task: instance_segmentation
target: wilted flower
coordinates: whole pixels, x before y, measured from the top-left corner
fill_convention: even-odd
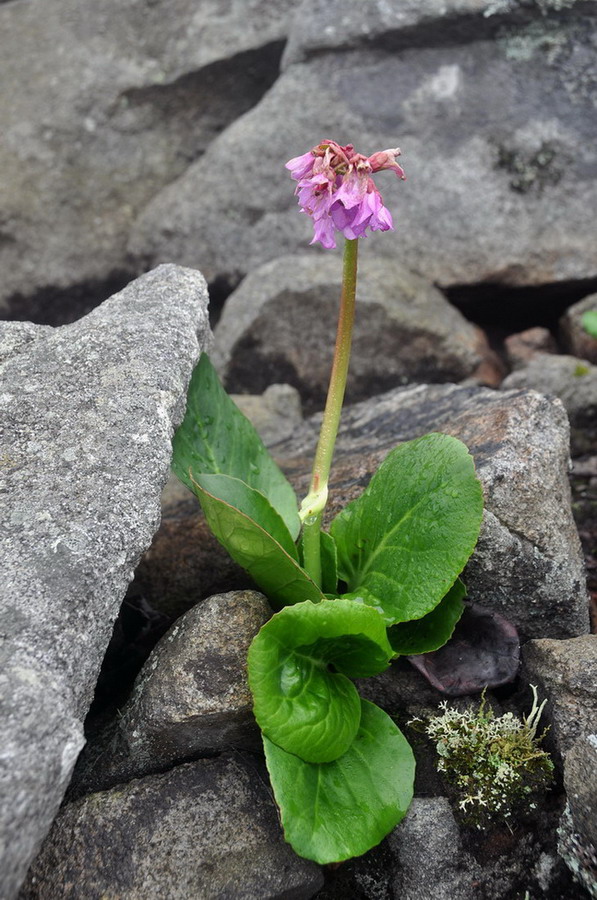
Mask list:
[[[341,146],[332,140],[325,140],[308,152],[289,161],[286,165],[292,176],[298,183],[296,190],[301,210],[312,217],[314,224],[314,236],[311,244],[319,241],[327,249],[335,249],[335,230],[340,231],[346,239],[355,239],[365,235],[366,229],[386,231],[393,229],[393,221],[371,176],[375,172],[385,169],[392,169],[400,179],[406,178],[402,169],[395,160],[401,151],[397,148],[377,152],[368,157],[355,152],[352,145]]]

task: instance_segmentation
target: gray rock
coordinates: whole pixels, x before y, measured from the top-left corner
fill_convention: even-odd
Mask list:
[[[597,850],[593,844],[589,843],[576,831],[570,810],[567,804],[562,816],[558,833],[558,852],[568,867],[577,883],[588,892],[588,897],[597,898]]]
[[[310,410],[324,407],[337,324],[342,272],[341,261],[337,255],[309,255],[283,257],[252,271],[228,299],[215,331],[214,362],[230,391],[260,392],[272,381],[284,379],[299,387],[304,404]],[[467,321],[429,282],[411,273],[397,260],[372,257],[365,252],[360,260],[354,333],[346,401],[355,402],[395,386],[412,382],[459,381],[473,374],[483,363],[490,364],[494,359],[482,331]]]
[[[0,546],[0,629],[3,633],[1,682],[3,751],[0,763],[0,832],[2,897],[12,898],[55,814],[83,741],[82,727],[117,613],[135,565],[159,524],[159,494],[168,474],[173,429],[183,416],[188,379],[208,335],[206,285],[200,273],[167,265],[145,275],[78,323],[53,330],[40,329],[39,337],[22,346],[0,366],[3,433],[2,468],[3,537]]]
[[[403,0],[398,4],[390,4],[381,0],[368,0],[366,10],[358,0],[332,0],[324,3],[319,0],[303,0],[296,14],[283,58],[283,68],[324,51],[371,45],[377,43],[387,46],[389,41],[401,48],[409,40],[412,45],[415,38],[431,38],[441,21],[443,41],[455,34],[463,41],[494,35],[506,21],[513,23],[528,20],[533,4],[519,0]],[[544,12],[557,11],[580,4],[580,0],[535,0],[534,7]]]
[[[577,740],[566,754],[564,760],[564,780],[569,806],[576,831],[582,833],[597,849],[597,821],[595,817],[595,811],[597,807],[597,733],[585,735]]]
[[[261,394],[233,394],[232,399],[254,426],[267,447],[289,437],[294,429],[303,420],[301,399],[298,391],[289,384],[272,384]]]
[[[313,896],[324,883],[319,866],[297,857],[283,839],[264,771],[255,761],[234,754],[183,765],[163,775],[150,776],[103,793],[94,794],[64,807],[29,874],[19,900],[46,900],[50,897],[91,900],[112,897],[122,900],[211,900],[233,898],[240,900],[302,900]]]
[[[554,640],[546,639],[529,641],[523,648],[524,677],[527,682],[537,685],[540,696],[550,698],[545,712],[551,727],[550,736],[560,754],[568,751],[578,739],[593,733],[597,730],[597,635],[587,634],[568,640]]]
[[[210,597],[180,618],[156,646],[137,678],[132,694],[120,713],[120,729],[139,774],[158,769],[174,762],[195,758],[206,752],[220,751],[230,747],[260,748],[261,743],[252,712],[252,697],[248,687],[246,671],[248,649],[253,638],[273,613],[265,597],[254,591],[237,591]]]
[[[443,431],[463,440],[472,452],[484,491],[486,508],[479,543],[463,575],[471,598],[506,617],[527,637],[570,637],[588,632],[588,608],[584,563],[570,504],[568,422],[561,402],[529,391],[501,392],[450,385],[419,386],[394,391],[344,410],[332,473],[326,522],[353,498],[358,496],[381,461],[398,442],[432,431]],[[276,445],[274,451],[293,480],[299,497],[307,492],[312,457],[321,418],[318,414],[305,422],[287,442]]]
[[[478,879],[480,868],[469,854],[463,852],[459,830],[448,801],[445,797],[425,798],[416,797],[402,823],[390,836],[390,843],[397,845],[397,853],[401,868],[396,877],[394,886],[396,895],[407,900],[465,900],[476,897],[472,882]]]
[[[525,368],[536,353],[540,352],[549,353],[557,353],[557,348],[555,340],[548,329],[541,327],[534,327],[507,337],[504,342],[508,363],[515,369]]]
[[[526,367],[510,374],[502,383],[501,388],[507,390],[522,388],[529,388],[559,397],[566,409],[570,420],[572,452],[576,455],[592,451],[597,441],[597,367],[586,361],[571,356],[537,353],[529,361]]]
[[[377,181],[397,224],[396,235],[372,235],[376,253],[401,260],[435,284],[456,285],[485,281],[521,286],[594,277],[597,270],[592,214],[597,198],[593,149],[596,133],[593,98],[597,70],[592,45],[595,29],[595,4],[577,3],[558,14],[556,0],[528,7],[529,20],[522,26],[518,17],[495,17],[495,38],[479,27],[490,8],[512,8],[498,1],[478,4],[479,15],[471,18],[466,9],[454,20],[452,32],[443,30],[445,3],[424,4],[435,17],[416,31],[409,25],[397,29],[394,21],[367,47],[317,53],[307,62],[290,65],[258,105],[213,140],[204,157],[152,200],[134,226],[130,247],[134,255],[200,265],[208,278],[223,274],[232,280],[266,262],[305,247],[313,234],[309,218],[299,214],[285,162],[327,137],[354,144],[361,153],[401,145],[408,180],[402,184],[386,172]],[[366,34],[371,4],[349,4]],[[344,21],[344,3],[329,4],[329,17]],[[243,164],[229,166],[224,162],[240,156]],[[383,8],[402,8],[403,4],[384,4]],[[213,177],[225,165],[225,177]],[[306,15],[297,13],[301,28]]]
[[[102,0],[85,9],[75,0],[58,0],[49,7],[41,0],[29,2],[0,4],[0,32],[3,36],[0,82],[7,87],[0,104],[0,169],[3,174],[0,197],[0,254],[3,276],[0,286],[0,309],[10,316],[63,324],[90,308],[90,294],[108,279],[129,270],[125,250],[129,229],[141,209],[161,188],[182,174],[190,162],[200,157],[214,136],[252,106],[276,78],[292,0],[205,0],[199,6],[191,0],[153,0],[147,3],[120,4],[117,0]],[[59,292],[73,286],[84,287],[76,308],[66,308]]]
[[[565,348],[574,356],[597,365],[597,339],[588,334],[582,326],[582,314],[591,310],[597,310],[597,294],[591,294],[568,308],[565,314],[560,321],[560,332]]]

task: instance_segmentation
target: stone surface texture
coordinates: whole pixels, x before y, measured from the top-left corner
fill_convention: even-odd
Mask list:
[[[597,729],[597,635],[587,634],[572,639],[559,641],[547,639],[529,641],[523,648],[523,676],[527,682],[535,684],[538,688],[540,696],[549,698],[545,713],[551,726],[549,737],[561,754],[571,749],[577,740],[594,733]]]
[[[425,18],[412,1],[400,23],[401,4],[350,2],[350,42],[326,49],[316,45],[311,56],[304,28],[319,41],[335,43],[325,28],[331,20],[341,30],[346,19],[344,0],[311,4],[298,11],[289,40],[299,28],[301,50],[287,56],[288,66],[260,102],[212,141],[204,156],[153,198],[134,225],[129,249],[137,257],[199,265],[209,279],[219,275],[231,280],[274,258],[305,248],[313,233],[310,220],[298,212],[285,162],[330,136],[364,153],[401,145],[407,180],[402,183],[386,172],[376,178],[397,226],[396,236],[373,235],[376,253],[405,261],[409,267],[442,286],[486,281],[512,285],[531,285],[595,277],[597,266],[592,214],[597,197],[594,148],[596,129],[593,101],[597,72],[594,50],[595,3],[538,2],[534,3],[424,3]],[[242,147],[243,166],[226,167],[226,177],[212,177],[226,160],[235,159]],[[378,18],[374,34],[368,35],[371,17]],[[451,8],[454,13],[448,29],[444,15]]]
[[[597,733],[584,735],[575,742],[565,756],[564,765],[564,781],[570,810],[576,830],[580,832],[597,848],[597,821],[594,813],[597,808]],[[597,715],[595,723],[597,727]]]
[[[289,384],[272,384],[261,394],[233,394],[232,398],[243,413],[252,422],[267,447],[279,441],[290,437],[294,428],[303,420],[301,398],[299,392]]]
[[[252,712],[252,697],[248,687],[246,668],[249,644],[273,612],[263,595],[255,591],[237,591],[210,597],[182,616],[156,646],[137,678],[132,694],[120,713],[120,730],[140,773],[227,747],[260,749],[261,743]]]
[[[560,321],[560,332],[563,341],[570,354],[597,365],[597,339],[586,332],[582,325],[582,314],[588,311],[597,310],[597,294],[591,294],[568,308]]]
[[[312,897],[324,883],[319,866],[296,856],[281,834],[265,771],[251,758],[230,754],[177,767],[166,774],[149,776],[102,793],[96,793],[64,807],[27,878],[20,900],[45,900],[49,897],[132,900],[225,900],[273,900],[279,898],[302,900]]]
[[[593,451],[597,443],[597,366],[585,360],[565,355],[556,354],[536,353],[529,361],[527,366],[512,373],[504,379],[501,386],[503,390],[522,388],[528,388],[559,397],[566,409],[571,424],[571,442],[573,453],[580,454]]]
[[[584,566],[577,530],[572,516],[568,478],[569,455],[568,422],[561,402],[530,391],[495,392],[487,389],[449,385],[424,385],[394,390],[369,401],[344,409],[332,475],[327,521],[362,490],[383,458],[397,443],[433,431],[446,432],[464,441],[473,455],[485,497],[485,514],[479,542],[463,575],[471,599],[511,620],[525,637],[567,638],[588,632],[588,605]],[[294,480],[299,496],[306,493],[313,449],[317,439],[320,417],[316,414],[295,431],[291,439],[274,446],[273,451]]]
[[[297,387],[308,411],[324,407],[336,331],[342,272],[339,254],[285,256],[253,271],[229,297],[215,331],[214,362],[229,390],[260,393],[274,380],[287,380]],[[495,359],[482,332],[468,321],[430,283],[406,270],[400,261],[371,256],[365,247],[359,266],[356,314],[346,399],[352,403],[399,385],[414,382],[460,381],[476,372],[482,364],[490,365]]]
[[[524,368],[537,352],[552,353],[557,352],[557,346],[554,337],[547,328],[539,327],[534,327],[506,337],[504,344],[508,362],[514,369]]]
[[[208,341],[206,284],[199,272],[164,265],[139,279],[75,324],[36,332],[25,326],[19,332],[28,336],[1,365],[0,382],[3,535],[0,544],[1,692],[0,829],[2,897],[12,898],[55,814],[83,742],[82,726],[121,601],[141,553],[147,548],[159,523],[161,490],[169,470],[172,432],[184,413],[187,382],[199,354]]]
[[[126,268],[125,246],[130,228],[146,203],[165,185],[183,173],[191,161],[201,156],[215,135],[251,107],[275,80],[292,0],[204,0],[200,4],[187,0],[121,3],[116,0],[100,0],[85,8],[75,0],[57,0],[49,8],[42,0],[0,4],[0,32],[4,38],[0,62],[0,83],[9,87],[0,97],[0,260],[3,276],[0,286],[0,309],[9,316],[23,311],[51,324],[51,314],[65,315],[52,291],[103,281]],[[89,298],[84,291],[79,304],[84,309]]]

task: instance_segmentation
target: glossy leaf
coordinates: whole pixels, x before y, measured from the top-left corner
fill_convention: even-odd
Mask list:
[[[255,718],[265,735],[285,750],[311,762],[329,762],[345,753],[358,731],[361,713],[360,698],[350,678],[376,674],[386,669],[393,654],[382,617],[373,610],[346,600],[325,600],[317,604],[307,602],[283,609],[265,624],[251,644],[248,657],[249,685],[253,694]]]
[[[410,655],[427,653],[436,650],[444,645],[450,638],[465,608],[463,601],[466,595],[466,589],[463,583],[458,578],[454,585],[434,610],[420,619],[410,621],[392,626],[388,629],[388,637],[396,655]]]
[[[290,556],[298,562],[298,555],[297,548],[284,521],[277,511],[273,508],[265,496],[239,479],[224,475],[208,475],[203,474],[191,479],[194,490],[201,489],[235,508],[252,520],[269,534],[284,550]]]
[[[308,599],[316,602],[324,598],[320,590],[281,543],[246,513],[222,499],[218,498],[196,483],[195,489],[210,528],[232,557],[239,565],[246,569],[274,606],[297,603]]]
[[[364,853],[380,842],[403,818],[412,799],[415,762],[408,742],[388,715],[372,703],[362,700],[362,710],[359,728],[354,740],[344,755],[332,762],[320,764],[308,763],[285,751],[264,737],[266,760],[276,801],[279,806],[286,839],[299,855],[323,864],[341,861]]]
[[[349,585],[345,596],[374,607],[382,613],[388,625],[421,618],[435,608],[448,591],[463,568],[476,543],[481,523],[483,503],[481,486],[475,475],[473,460],[464,444],[452,437],[441,434],[431,434],[396,447],[382,464],[361,497],[349,504],[332,522],[331,531],[337,545],[339,577]]]
[[[203,353],[193,373],[188,391],[186,414],[174,437],[172,468],[176,475],[193,491],[190,474],[196,478],[201,474],[224,474],[240,479],[263,494],[282,517],[293,539],[297,539],[300,529],[297,502],[294,490],[268,452],[254,427],[235,405],[222,386],[207,355]]]

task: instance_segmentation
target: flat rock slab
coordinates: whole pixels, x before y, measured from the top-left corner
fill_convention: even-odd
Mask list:
[[[147,548],[160,520],[160,493],[168,475],[173,431],[185,412],[186,390],[192,369],[209,336],[206,285],[200,273],[171,266],[163,266],[135,281],[79,322],[55,329],[8,326],[12,347],[0,369],[0,412],[2,424],[1,477],[3,535],[0,550],[1,707],[2,755],[0,761],[0,865],[3,899],[13,897],[57,810],[83,742],[83,720],[92,699],[97,676],[125,590],[141,553]]]
[[[419,386],[395,390],[344,410],[332,473],[327,522],[348,502],[360,494],[386,454],[400,442],[437,430],[462,439],[473,455],[486,500],[480,540],[463,576],[471,599],[506,617],[521,630],[523,637],[572,637],[589,631],[588,606],[584,566],[577,530],[572,516],[568,478],[569,452],[569,425],[561,401],[530,391],[495,392],[488,389],[450,385]],[[300,497],[307,493],[311,462],[321,419],[319,414],[304,422],[288,441],[275,445],[271,450],[294,481]]]
[[[264,769],[254,760],[234,754],[183,765],[163,775],[148,776],[106,792],[93,794],[63,808],[29,875],[19,900],[103,900],[110,897],[120,900],[246,900],[302,900],[313,896],[324,885],[321,870],[314,863],[298,858],[283,839]]]

